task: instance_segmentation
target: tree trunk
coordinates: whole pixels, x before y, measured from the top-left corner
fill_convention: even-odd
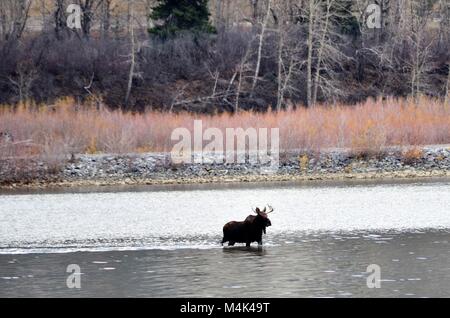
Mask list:
[[[417,32],[416,36],[416,40],[415,44],[416,44],[414,56],[412,75],[411,87],[411,91],[412,97],[417,104],[420,93],[420,53],[421,43],[420,36]],[[419,32],[421,31],[416,31]]]
[[[320,74],[322,59],[323,50],[325,45],[326,38],[328,33],[329,18],[332,1],[331,0],[327,0],[327,9],[326,13],[324,29],[322,35],[319,45],[316,70],[314,82],[314,88],[312,102],[312,104],[314,107],[317,101],[318,88],[320,80]]]
[[[279,27],[279,31],[278,56],[278,82],[277,111],[279,112],[281,109],[283,101],[282,84],[283,61],[283,46],[284,48],[283,35],[281,30]]]
[[[223,5],[222,0],[216,0],[216,15],[215,19],[216,27],[218,30],[221,30],[223,26]]]
[[[448,71],[446,87],[445,93],[444,106],[447,108],[449,108],[450,104],[450,61],[448,64]]]
[[[264,38],[269,18],[271,10],[271,0],[269,0],[268,3],[268,7],[266,15],[263,23],[262,24],[261,32],[259,38],[258,54],[256,64],[255,72],[251,89],[251,96],[252,96],[256,87],[258,81],[258,77],[260,72],[261,61],[262,55],[262,50],[264,42]]]
[[[134,35],[133,16],[133,8],[131,5],[130,10],[130,18],[129,25],[130,33],[131,45],[130,62],[130,66],[128,80],[127,89],[125,99],[125,106],[128,106],[129,98],[130,96],[133,83],[133,80],[135,76],[136,58],[136,44]]]
[[[314,1],[316,0],[309,0],[309,20],[307,46],[308,46],[307,69],[307,105],[308,107],[312,105],[312,68],[313,48],[313,44],[314,40],[313,39],[314,35],[313,35],[314,13]]]
[[[85,2],[81,4],[81,8],[83,13],[82,24],[82,29],[83,35],[85,38],[89,38],[90,36],[91,29],[93,16],[93,10],[92,12],[94,1],[95,0],[85,0]]]
[[[103,0],[102,3],[102,27],[103,37],[108,37],[111,24],[111,0]]]
[[[61,38],[62,40],[62,31],[66,28],[66,24],[65,7],[64,0],[56,0],[55,7],[54,17],[55,23],[55,30],[56,38],[60,40]]]
[[[254,25],[256,25],[258,20],[258,0],[250,0],[250,2],[252,9],[252,20]]]
[[[31,4],[31,0],[0,0],[0,34],[3,40],[17,40],[21,38],[26,26],[29,16],[29,12]]]

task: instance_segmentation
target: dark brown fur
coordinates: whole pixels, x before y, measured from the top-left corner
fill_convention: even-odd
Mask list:
[[[235,243],[245,243],[248,248],[252,244],[250,243],[256,242],[260,245],[262,245],[262,237],[263,233],[266,234],[266,227],[271,226],[271,222],[267,216],[267,214],[257,209],[257,215],[251,215],[246,218],[244,222],[239,222],[233,221],[228,223],[224,226],[223,231],[224,236],[222,242],[223,245],[227,241],[229,246],[234,246]]]

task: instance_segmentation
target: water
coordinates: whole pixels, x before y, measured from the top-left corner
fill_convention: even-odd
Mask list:
[[[131,188],[104,192],[28,193],[0,195],[0,297],[46,296],[177,297],[450,297],[450,210],[450,181],[435,181],[392,184],[324,184],[312,187],[297,184],[254,186]],[[271,215],[273,227],[269,228],[263,248],[221,248],[221,227],[230,220],[241,220],[251,213],[251,206],[264,206],[268,202],[276,208]],[[66,285],[68,264],[78,264],[81,269],[81,289],[68,289]],[[366,269],[371,263],[381,267],[381,289],[368,289]]]

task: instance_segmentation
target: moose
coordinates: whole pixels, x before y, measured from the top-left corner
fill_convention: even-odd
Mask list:
[[[222,245],[228,241],[228,246],[233,246],[237,243],[245,243],[247,247],[250,247],[251,243],[256,242],[261,246],[262,244],[262,237],[263,233],[266,234],[266,228],[272,225],[267,215],[271,213],[275,210],[269,205],[269,211],[267,211],[266,206],[262,211],[258,208],[252,211],[257,215],[249,215],[243,222],[239,222],[233,221],[226,224],[223,229],[223,236]]]

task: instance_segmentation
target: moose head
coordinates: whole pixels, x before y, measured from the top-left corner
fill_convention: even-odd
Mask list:
[[[257,214],[257,216],[254,220],[255,225],[257,225],[261,227],[265,235],[266,233],[266,228],[271,226],[272,225],[270,220],[267,215],[275,211],[274,210],[269,204],[268,206],[269,210],[268,212],[266,207],[265,206],[263,210],[261,210],[257,207],[253,212]]]

